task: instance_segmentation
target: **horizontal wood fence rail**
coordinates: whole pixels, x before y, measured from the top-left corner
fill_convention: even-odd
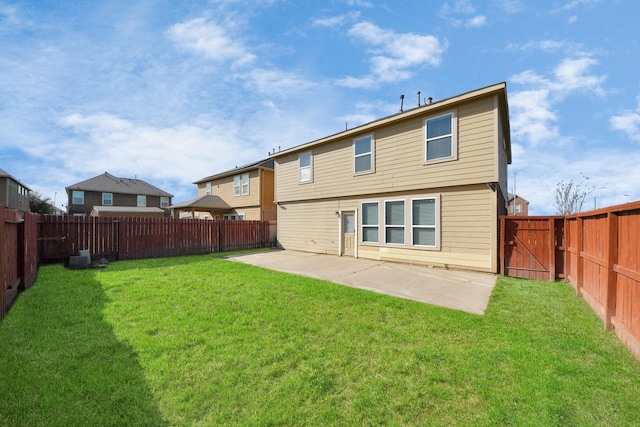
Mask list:
[[[78,255],[80,250],[88,250],[92,259],[127,260],[157,257],[167,257],[267,247],[275,241],[275,224],[267,221],[246,221],[113,217],[88,217],[40,215],[7,209],[0,204],[0,321],[20,291],[28,289],[35,281],[39,263],[66,262],[70,256]]]
[[[501,222],[501,232],[504,237],[501,246],[502,273],[509,276],[551,280],[564,277],[587,302],[602,320],[607,330],[613,330],[620,340],[640,359],[640,201],[562,217],[502,217]],[[555,258],[555,273],[553,273],[553,262]]]

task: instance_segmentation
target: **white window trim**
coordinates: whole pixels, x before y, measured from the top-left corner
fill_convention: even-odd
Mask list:
[[[242,173],[244,174],[235,175],[233,178],[233,195],[237,197],[240,196],[245,196],[250,194],[250,177],[249,173]],[[246,193],[245,190],[245,184],[244,179],[246,176]],[[237,185],[235,184],[237,180]]]
[[[249,195],[250,193],[250,175],[249,173],[245,173],[241,175],[241,194],[242,196]],[[246,193],[245,190],[245,183],[246,185]],[[245,181],[245,177],[246,179],[246,184]]]
[[[381,202],[378,200],[369,200],[365,201],[362,201],[360,205],[360,209],[362,213],[361,216],[363,222],[364,218],[364,209],[363,204],[369,204],[376,203],[378,211],[378,223],[374,225],[375,224],[363,224],[365,223],[360,224],[361,230],[362,230],[360,234],[362,239],[361,243],[365,245],[379,245],[381,240],[381,233],[380,220],[382,216],[380,213],[381,206]],[[378,240],[374,242],[375,241],[364,241],[364,227],[373,227],[375,226],[378,230]]]
[[[383,220],[382,222],[383,226],[384,236],[383,241],[385,246],[402,247],[407,246],[407,199],[392,199],[384,200],[383,203],[384,207],[383,212]],[[386,232],[387,228],[398,228],[401,226],[395,225],[387,225],[386,220],[386,204],[389,202],[403,202],[403,226],[402,224],[404,238],[403,239],[404,243],[391,243],[387,242],[387,236]]]
[[[237,175],[233,177],[233,195],[236,196],[240,196],[241,194],[241,176],[239,175]],[[237,184],[236,182],[237,180]]]
[[[147,199],[146,195],[137,195],[137,201],[136,203],[137,207],[147,207]],[[144,198],[144,204],[141,204],[141,198]]]
[[[113,193],[102,193],[102,205],[105,206],[113,206]],[[111,196],[110,201],[112,203],[106,204],[105,201],[105,195],[109,195]]]
[[[314,180],[314,157],[312,151],[306,151],[299,154],[298,157],[298,182],[302,184],[312,183]],[[300,157],[305,154],[309,154],[310,158],[310,162],[309,166],[305,166],[304,169],[310,169],[310,178],[306,180],[302,180],[302,173],[303,167],[300,166]]]
[[[207,195],[211,195],[212,193],[212,184],[209,180],[209,182],[206,182],[205,187],[205,194]]]
[[[440,250],[440,238],[441,230],[440,226],[441,222],[440,211],[440,195],[431,195],[429,196],[417,196],[410,199],[411,206],[410,221],[410,230],[409,230],[411,245],[413,247],[424,249],[432,249]],[[435,224],[433,227],[435,230],[435,246],[421,245],[415,244],[413,241],[413,231],[414,227],[423,228],[431,228],[431,226],[414,226],[413,221],[413,201],[418,200],[426,200],[429,199],[433,199],[435,202]]]
[[[375,173],[375,139],[373,133],[368,135],[364,135],[360,137],[352,139],[353,169],[353,175],[361,175]],[[371,141],[370,152],[368,153],[356,155],[356,141],[366,138],[370,138]],[[366,155],[371,155],[371,168],[368,170],[356,171],[356,158],[365,156]]]
[[[161,196],[160,199],[160,207],[163,208],[168,208],[170,204],[170,201],[168,196]],[[163,203],[163,200],[166,200],[166,203]]]
[[[423,156],[424,164],[430,164],[455,160],[458,160],[458,155],[457,118],[457,110],[452,110],[440,114],[428,117],[424,120],[423,133],[424,133]],[[451,150],[451,156],[428,160],[427,157],[427,122],[431,120],[446,116],[451,115],[451,142],[452,145]]]
[[[84,191],[76,190],[72,190],[72,204],[77,205],[84,205]],[[77,193],[81,194],[81,203],[76,203],[76,200],[75,193]]]

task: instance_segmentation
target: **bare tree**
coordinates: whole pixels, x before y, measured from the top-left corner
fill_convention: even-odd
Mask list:
[[[594,190],[594,188],[585,183],[577,183],[572,180],[568,182],[561,181],[556,185],[554,193],[554,206],[558,215],[569,215],[583,211],[583,208],[586,197]],[[582,176],[587,180],[589,178]]]

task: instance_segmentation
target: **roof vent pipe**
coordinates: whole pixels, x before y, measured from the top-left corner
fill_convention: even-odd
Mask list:
[[[400,95],[400,112],[403,112],[403,107],[404,95]]]
[[[421,92],[419,90],[417,93],[418,105],[419,108],[421,106],[420,99]]]
[[[428,99],[428,104],[432,104],[433,99],[434,98],[430,97]]]

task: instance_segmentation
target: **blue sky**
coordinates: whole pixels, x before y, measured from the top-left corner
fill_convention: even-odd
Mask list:
[[[196,197],[195,180],[266,157],[270,150],[298,145],[399,111],[399,95],[405,94],[405,108],[417,104],[417,92],[437,100],[500,82],[507,82],[512,133],[513,161],[509,173],[509,188],[531,202],[530,214],[553,214],[552,192],[558,182],[576,180],[594,188],[586,203],[602,206],[640,200],[640,25],[640,2],[633,0],[569,0],[547,1],[501,0],[405,1],[342,0],[310,1],[275,0],[165,1],[35,1],[0,2],[0,167],[62,207],[67,203],[64,187],[105,172],[121,177],[142,179],[173,194],[175,203]]]

